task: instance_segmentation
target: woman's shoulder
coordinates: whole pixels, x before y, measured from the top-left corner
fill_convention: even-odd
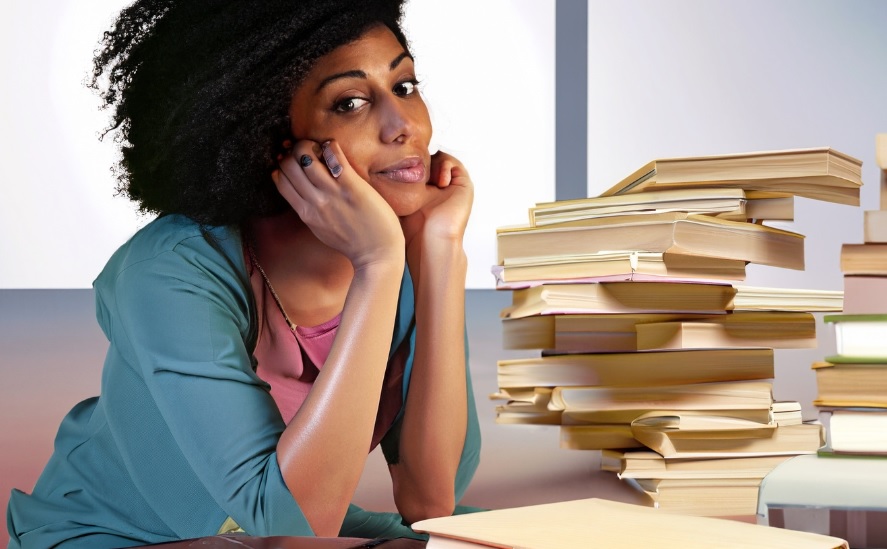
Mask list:
[[[242,256],[240,231],[236,227],[226,226],[204,226],[185,216],[170,214],[152,220],[115,251],[96,280],[95,285],[112,279],[116,280],[122,273],[163,262],[163,268],[170,271],[167,275],[175,276],[177,266],[187,270],[195,268],[199,271],[226,271],[233,275],[245,269]]]

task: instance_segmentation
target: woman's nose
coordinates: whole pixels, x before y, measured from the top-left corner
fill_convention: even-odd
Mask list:
[[[391,97],[386,100],[382,113],[381,138],[384,143],[389,143],[397,141],[404,142],[415,133],[417,124],[419,123],[420,113],[416,112],[418,110],[417,106],[409,104],[409,102],[397,97]]]

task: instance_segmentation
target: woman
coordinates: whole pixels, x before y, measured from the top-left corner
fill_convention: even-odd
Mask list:
[[[471,205],[473,186],[463,166],[450,155],[429,153],[431,126],[401,27],[401,0],[301,2],[270,1],[166,2],[139,1],[122,12],[97,55],[93,82],[112,109],[122,153],[119,173],[122,190],[146,211],[161,214],[115,253],[95,282],[98,319],[110,342],[100,396],[78,404],[62,422],[53,455],[30,496],[14,490],[7,515],[12,547],[120,547],[203,536],[240,529],[251,535],[388,536],[410,535],[408,523],[453,512],[478,463],[479,433],[467,370],[464,330],[465,255],[461,244]],[[388,462],[398,514],[372,514],[350,505],[368,450],[380,443]]]

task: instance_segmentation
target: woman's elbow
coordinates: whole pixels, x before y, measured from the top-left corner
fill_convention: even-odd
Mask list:
[[[410,524],[425,519],[451,515],[454,511],[456,503],[453,475],[439,474],[426,474],[420,479],[413,476],[410,482],[406,475],[394,475],[394,498],[398,511],[403,517],[406,523]]]
[[[444,493],[437,493],[432,496],[420,497],[416,497],[416,494],[407,498],[395,498],[395,500],[398,510],[408,525],[426,519],[452,515],[455,509],[455,497],[451,488]]]

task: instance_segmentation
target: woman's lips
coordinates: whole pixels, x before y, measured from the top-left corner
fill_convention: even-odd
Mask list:
[[[389,179],[400,182],[407,183],[423,182],[426,177],[426,169],[420,158],[415,157],[405,159],[378,172],[381,175]]]

